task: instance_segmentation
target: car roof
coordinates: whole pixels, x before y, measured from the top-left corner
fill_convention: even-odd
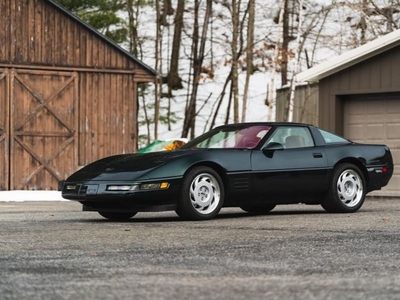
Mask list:
[[[313,125],[308,124],[304,123],[286,122],[246,122],[242,123],[231,123],[229,124],[216,126],[215,128],[222,127],[239,127],[254,126],[258,126],[262,125],[267,126],[300,126],[304,127],[315,126]]]

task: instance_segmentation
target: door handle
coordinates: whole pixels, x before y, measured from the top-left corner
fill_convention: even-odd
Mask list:
[[[313,153],[313,157],[316,158],[322,158],[323,157],[322,153]]]

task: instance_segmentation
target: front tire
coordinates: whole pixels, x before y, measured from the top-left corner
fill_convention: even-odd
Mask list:
[[[183,181],[181,194],[176,212],[181,218],[192,220],[206,220],[214,218],[219,212],[223,204],[224,198],[224,188],[222,180],[218,173],[212,168],[204,166],[192,168],[185,176]]]
[[[136,212],[98,212],[101,216],[110,220],[117,221],[127,221],[133,217],[135,214],[136,216]]]
[[[366,194],[366,188],[364,175],[356,165],[345,163],[347,164],[342,164],[335,168],[329,190],[323,199],[322,206],[326,211],[336,213],[349,213],[356,212],[363,204]]]

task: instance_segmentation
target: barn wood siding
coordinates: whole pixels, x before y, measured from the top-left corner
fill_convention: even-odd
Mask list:
[[[38,71],[14,69],[9,71],[11,91],[9,96],[10,110],[10,189],[55,189],[59,181],[76,169],[77,161],[77,133],[76,129],[78,125],[77,96],[78,84],[76,72],[60,72]]]
[[[0,69],[0,190],[7,190],[9,187],[9,142],[8,138],[9,132],[9,76],[7,70]]]
[[[135,133],[136,127],[136,97],[134,92],[136,88],[133,79],[134,75],[101,73],[87,73],[81,75],[80,80],[79,97],[80,101],[79,108],[80,114],[79,137],[80,135],[79,158],[79,165],[85,165],[97,159],[107,156],[117,154],[134,152],[136,149],[136,137]]]
[[[0,73],[0,153],[5,162],[1,167],[0,174],[2,189],[6,189],[9,184],[12,189],[56,189],[58,180],[63,179],[81,166],[106,156],[124,153],[131,153],[136,151],[136,125],[137,121],[136,108],[136,83],[134,79],[135,74],[108,72],[77,72],[71,73],[43,70],[3,69]],[[67,83],[72,80],[76,83],[76,89],[69,88],[71,94],[52,100],[52,96],[64,91],[62,82],[56,83],[59,78]],[[9,144],[10,138],[12,147],[11,168],[11,180],[8,184],[9,170],[8,163]],[[76,122],[69,120],[63,124],[55,119],[59,117],[62,123],[73,114],[76,118]],[[9,76],[11,72],[13,80],[11,94],[9,90]],[[7,136],[9,119],[12,125],[11,136]],[[41,102],[52,101],[53,104],[42,105]],[[11,113],[7,110],[11,105],[13,108]],[[78,99],[72,103],[68,102],[73,99]],[[68,141],[73,134],[73,140]]]
[[[153,81],[154,77],[149,71],[142,68],[127,54],[108,41],[96,34],[64,12],[45,0],[14,0],[10,1],[0,1],[0,18],[5,21],[5,26],[0,26],[0,63],[15,65],[31,65],[86,68],[123,70],[137,70],[136,81]]]
[[[137,82],[153,82],[156,77],[155,72],[115,44],[49,0],[0,0],[0,157],[6,159],[0,166],[0,189],[56,189],[58,180],[63,179],[81,166],[108,155],[133,152],[136,150],[137,97]],[[51,100],[49,91],[58,92],[58,96]],[[66,88],[57,90],[58,85],[66,83]]]
[[[319,83],[319,96],[320,100],[319,111],[319,125],[324,128],[335,132],[339,134],[343,134],[343,113],[344,107],[343,102],[346,98],[345,95],[366,94],[373,94],[393,92],[398,92],[400,84],[400,70],[399,66],[400,56],[400,47],[396,47],[383,53],[323,79]]]

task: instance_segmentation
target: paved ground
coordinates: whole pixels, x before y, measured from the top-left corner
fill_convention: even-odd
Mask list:
[[[72,202],[46,202],[0,203],[0,299],[381,299],[400,299],[400,201],[393,199],[368,199],[363,208],[356,214],[327,214],[318,206],[307,206],[299,205],[278,207],[267,216],[250,216],[238,209],[224,209],[217,219],[204,222],[181,222],[174,213],[140,213],[128,223],[109,222],[92,212],[82,212],[79,204]]]

